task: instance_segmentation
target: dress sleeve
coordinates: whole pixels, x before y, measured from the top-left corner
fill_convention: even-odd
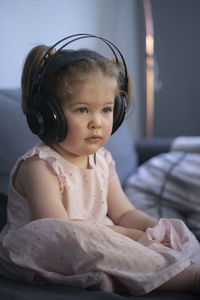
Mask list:
[[[102,148],[103,153],[105,161],[107,165],[109,175],[108,176],[109,183],[111,181],[116,174],[115,163],[114,158],[113,160],[112,156],[110,152],[104,148]]]

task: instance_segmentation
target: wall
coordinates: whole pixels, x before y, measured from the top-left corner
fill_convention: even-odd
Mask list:
[[[161,89],[155,93],[155,117],[154,132],[155,136],[164,136],[168,137],[182,135],[200,135],[200,79],[199,75],[200,69],[200,0],[152,0],[153,15],[155,30],[155,49],[157,61],[159,68],[159,79],[162,83]]]
[[[143,75],[141,72],[141,66],[138,62],[140,59],[140,37],[138,33],[141,20],[138,15],[138,9],[142,11],[142,1],[138,0],[56,0],[0,0],[0,34],[1,38],[0,61],[1,70],[0,77],[0,88],[16,87],[20,86],[20,78],[24,59],[28,51],[35,45],[40,43],[51,44],[67,35],[84,32],[100,35],[110,40],[118,46],[122,52],[127,62],[128,68],[134,83],[136,103],[134,112],[129,119],[128,123],[133,135],[136,137],[143,135],[143,120],[138,116],[143,115],[140,111],[144,100],[143,93]],[[107,53],[102,44],[95,40],[87,39],[82,47],[89,47],[103,51],[103,54]],[[79,47],[78,43],[72,47],[74,48]]]
[[[0,87],[8,87],[19,86],[20,82],[20,76],[24,59],[28,51],[35,45],[40,43],[51,44],[65,36],[79,32],[86,32],[97,33],[98,27],[98,11],[96,5],[96,1],[88,0],[81,1],[77,0],[70,1],[68,0],[60,0],[56,1],[52,0],[16,0],[1,0],[0,5],[1,50],[0,63],[1,67],[4,71],[0,76]],[[94,44],[94,41],[88,39],[88,46]],[[84,6],[80,3],[84,1]],[[88,18],[88,11],[90,13]]]

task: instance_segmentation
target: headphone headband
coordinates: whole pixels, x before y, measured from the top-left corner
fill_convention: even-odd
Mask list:
[[[40,74],[43,74],[43,77],[45,77],[55,72],[60,69],[64,66],[86,58],[93,58],[99,60],[107,60],[105,57],[97,53],[93,53],[95,52],[81,50],[81,51],[70,52],[68,53],[64,53],[61,55],[57,55],[56,59],[55,60],[53,56],[49,58],[49,62],[48,66],[45,66],[44,69],[45,70],[41,69]]]
[[[40,86],[40,81],[42,80],[51,64],[53,63],[54,59],[58,57],[58,53],[64,48],[74,42],[82,39],[89,38],[96,38],[103,41],[111,50],[115,58],[117,64],[119,61],[115,51],[114,52],[114,48],[118,53],[123,63],[125,75],[125,90],[128,91],[128,75],[126,63],[124,58],[120,50],[111,42],[104,38],[95,35],[82,33],[83,34],[76,34],[68,36],[58,41],[52,46],[49,48],[40,61],[38,68],[37,68],[35,74],[34,72],[32,83],[32,88],[35,84]],[[59,48],[53,55],[50,55],[50,52],[60,44],[69,39],[72,39],[66,43]],[[63,66],[61,63],[61,58],[60,60],[60,67],[56,69],[58,69],[68,64],[68,62],[67,64],[63,58]],[[44,67],[42,69],[41,66],[44,61],[45,64],[45,60],[48,60]],[[101,56],[101,59],[106,59],[104,56],[99,55],[99,57]],[[92,53],[88,51],[90,58]],[[73,52],[69,54],[71,55]]]

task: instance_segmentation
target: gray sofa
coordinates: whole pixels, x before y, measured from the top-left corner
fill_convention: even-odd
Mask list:
[[[0,139],[1,143],[0,148],[0,231],[6,222],[6,205],[8,189],[9,174],[11,169],[17,158],[30,148],[37,142],[37,138],[29,130],[26,124],[26,120],[21,111],[20,102],[20,89],[9,89],[7,90],[0,90]],[[154,291],[146,295],[138,297],[123,294],[123,295],[94,291],[84,290],[69,286],[64,286],[53,284],[35,285],[19,282],[0,276],[0,300],[30,300],[34,299],[42,300],[46,299],[50,300],[87,299],[117,299],[168,299],[198,299],[198,296],[187,293]],[[122,185],[124,185],[128,177],[136,171],[138,164],[152,156],[169,150],[170,140],[154,140],[150,142],[142,141],[135,143],[134,142],[127,128],[125,123],[112,137],[106,146],[112,153],[116,161],[116,166]]]

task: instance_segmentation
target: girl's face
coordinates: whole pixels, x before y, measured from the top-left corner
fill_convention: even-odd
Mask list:
[[[116,95],[117,83],[115,79],[104,75],[99,72],[93,76],[89,77],[88,80],[83,83],[77,88],[75,88],[71,97],[65,102],[62,105],[63,110],[67,120],[68,131],[65,140],[57,145],[57,151],[61,150],[62,154],[65,158],[73,160],[94,153],[107,142],[111,134],[113,125],[113,120],[114,100]]]

